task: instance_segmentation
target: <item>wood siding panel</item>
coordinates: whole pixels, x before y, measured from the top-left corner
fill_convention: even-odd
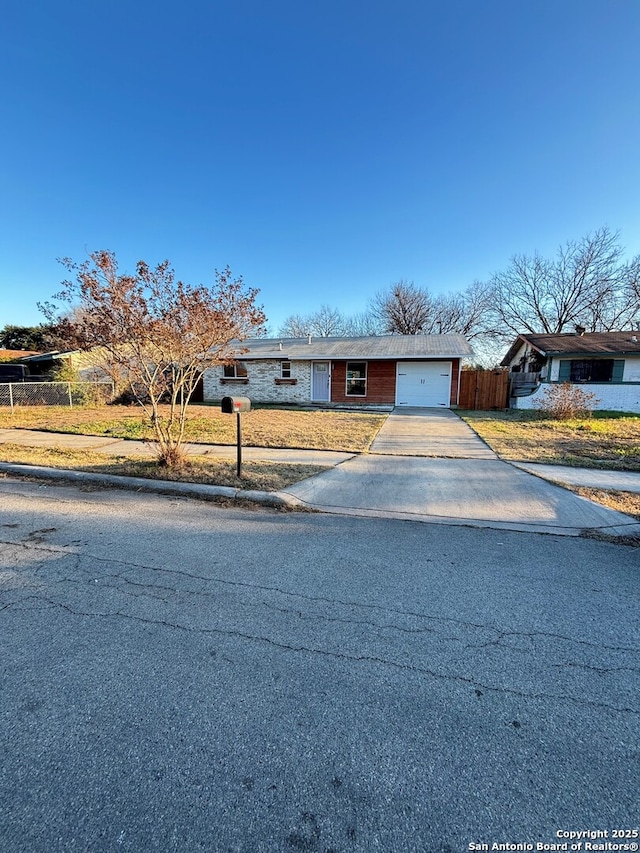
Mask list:
[[[346,396],[346,361],[333,361],[331,376],[331,401],[336,403],[365,404],[395,404],[396,376],[396,361],[367,361],[367,393],[365,397]],[[361,362],[367,359],[360,359]]]
[[[454,406],[458,405],[459,378],[460,372],[460,359],[452,359],[451,364],[452,367],[451,374],[450,406]]]

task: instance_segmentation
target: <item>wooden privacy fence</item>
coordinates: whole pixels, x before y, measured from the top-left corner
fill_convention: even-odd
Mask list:
[[[460,376],[460,394],[459,405],[461,409],[475,410],[508,409],[508,370],[462,370]]]

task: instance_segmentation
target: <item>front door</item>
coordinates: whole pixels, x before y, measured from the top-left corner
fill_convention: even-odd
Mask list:
[[[318,402],[328,402],[330,399],[330,362],[313,362],[312,369],[312,400]]]

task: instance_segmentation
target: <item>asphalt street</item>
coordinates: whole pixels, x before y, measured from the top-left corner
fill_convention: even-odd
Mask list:
[[[638,826],[640,748],[639,550],[590,539],[424,524],[406,520],[221,508],[210,503],[175,497],[54,485],[0,478],[0,634],[3,652],[0,721],[0,851],[17,851],[181,851],[312,851],[348,853],[352,851],[467,851],[471,844],[559,844],[558,832],[632,829]]]

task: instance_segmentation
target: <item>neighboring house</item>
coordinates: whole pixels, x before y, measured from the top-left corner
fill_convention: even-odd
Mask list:
[[[31,375],[27,366],[18,362],[23,358],[27,356],[36,355],[36,351],[14,350],[9,350],[0,348],[0,384],[19,382],[24,382],[28,380]]]
[[[75,359],[80,354],[76,351],[51,351],[44,353],[40,353],[33,355],[28,355],[20,359],[20,362],[28,367],[31,377],[41,381],[49,379],[52,371],[60,367],[65,364],[75,364]]]
[[[548,383],[569,383],[586,387],[599,401],[596,408],[620,411],[640,412],[640,331],[587,333],[578,327],[576,333],[550,334],[520,334],[502,361],[502,365],[510,367],[511,403],[514,408],[534,408]]]
[[[39,354],[37,351],[15,350],[4,349],[0,348],[0,363],[4,362],[15,361],[25,357]]]
[[[49,381],[56,370],[66,365],[77,372],[80,381],[110,381],[110,377],[105,369],[101,366],[98,349],[87,352],[76,350],[54,351],[30,355],[20,358],[20,363],[28,366],[31,380],[44,381]]]
[[[238,344],[238,351],[245,350],[235,362],[210,368],[204,372],[204,401],[218,401],[224,396],[249,396],[254,402],[293,404],[336,404],[362,406],[386,405],[391,406],[446,407],[458,405],[460,364],[462,358],[474,355],[469,343],[460,335],[409,336],[391,335],[374,337],[278,339],[257,338]]]

